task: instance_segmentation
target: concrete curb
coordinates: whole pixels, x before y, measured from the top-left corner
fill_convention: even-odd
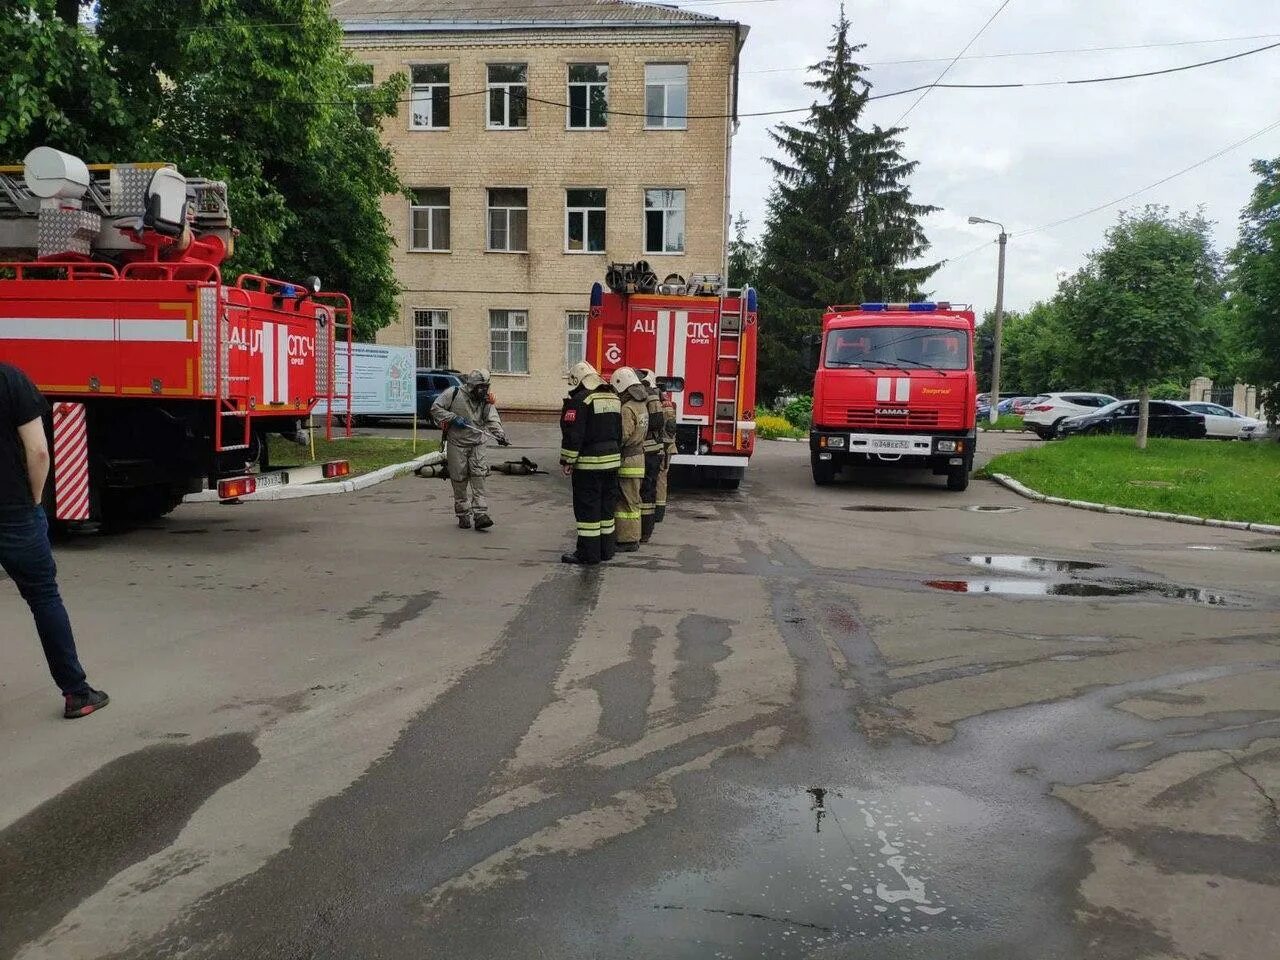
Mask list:
[[[1070,501],[1062,498],[1046,496],[1003,474],[991,474],[991,479],[1024,498],[1051,505],[1063,506],[1095,512],[1152,519],[1224,529],[1275,535],[1280,535],[1280,525],[1275,525],[1214,519],[1135,509],[1083,501]]]
[[[245,502],[273,501],[353,493],[412,473],[437,452],[433,451],[409,462],[391,465],[340,483],[324,483],[295,487],[282,487],[271,489],[243,498]],[[186,496],[183,502],[190,503],[218,502],[216,491],[208,490]]]

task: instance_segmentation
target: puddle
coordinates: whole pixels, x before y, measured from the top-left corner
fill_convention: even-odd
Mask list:
[[[1081,561],[1010,555],[977,555],[965,557],[966,563],[1004,573],[1037,574],[1035,573],[1070,573],[1089,570],[1101,569],[1104,564]]]
[[[1001,506],[979,505],[968,506],[963,508],[966,512],[1003,514],[1021,512],[1026,508],[1018,506]]]
[[[939,579],[924,581],[924,585],[936,590],[958,593],[979,593],[1010,596],[1096,598],[1151,596],[1173,601],[1214,606],[1240,605],[1223,594],[1199,588],[1149,581],[1115,579],[1097,580],[1044,581],[1007,579]]]
[[[1272,543],[1248,548],[1249,549],[1256,552],[1273,552],[1280,553],[1280,543]]]
[[[901,506],[879,505],[857,505],[843,507],[843,511],[852,512],[889,513],[922,512],[922,508]]]

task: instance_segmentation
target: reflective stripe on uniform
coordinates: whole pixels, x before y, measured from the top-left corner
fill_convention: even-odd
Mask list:
[[[560,456],[563,461],[572,462],[576,462],[579,458],[579,453],[576,451],[564,449],[562,448],[560,452]]]
[[[619,478],[638,478],[643,479],[645,475],[645,471],[643,467],[634,467],[622,466],[619,471]]]
[[[655,509],[655,504],[644,503],[642,504],[641,513],[644,515],[650,515],[654,513]]]
[[[578,462],[584,465],[599,465],[611,464],[616,467],[621,465],[621,454],[613,453],[615,454],[609,454],[590,456],[578,456]]]
[[[602,521],[601,528],[601,533],[606,536],[613,535],[616,531],[616,524],[615,520],[610,520],[608,521]]]
[[[635,511],[615,510],[615,520],[639,520],[641,517],[641,511]]]

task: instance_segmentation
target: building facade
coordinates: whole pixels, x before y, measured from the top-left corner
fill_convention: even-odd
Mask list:
[[[416,346],[420,367],[491,368],[500,404],[509,409],[558,410],[568,367],[583,357],[589,292],[612,261],[648,260],[659,277],[724,272],[728,232],[731,148],[735,128],[737,72],[746,26],[661,6],[623,2],[502,0],[333,0],[349,48],[377,82],[403,72],[411,82],[398,115],[383,122],[383,134],[413,199],[388,197],[384,208],[397,242],[396,269],[403,288],[399,322],[379,333],[380,343]]]

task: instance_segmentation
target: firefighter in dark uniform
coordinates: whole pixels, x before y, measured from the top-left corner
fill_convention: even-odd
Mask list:
[[[643,383],[647,396],[646,402],[648,414],[646,435],[644,442],[645,473],[641,491],[642,532],[641,543],[650,542],[656,523],[656,510],[658,481],[664,447],[663,434],[665,419],[654,372],[646,370],[636,370]]]
[[[584,361],[573,367],[569,375],[570,392],[564,401],[561,417],[562,441],[560,464],[572,481],[573,505],[577,529],[576,550],[561,557],[563,563],[592,566],[613,559],[616,548],[615,509],[619,470],[621,466],[621,399],[590,364]]]
[[[655,522],[660,523],[664,521],[668,498],[669,476],[672,458],[677,452],[677,409],[673,395],[665,391],[662,395],[662,407],[664,415],[663,441],[664,445],[658,483],[655,513]]]

